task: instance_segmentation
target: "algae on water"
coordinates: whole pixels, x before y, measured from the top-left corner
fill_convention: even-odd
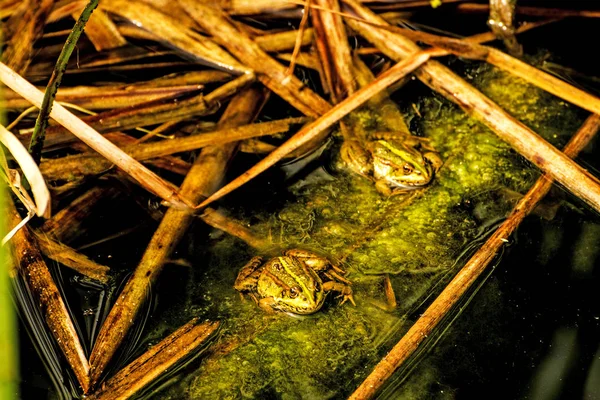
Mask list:
[[[343,259],[342,265],[353,284],[357,306],[336,304],[340,301],[330,296],[322,310],[312,316],[296,318],[283,314],[266,314],[250,300],[242,301],[232,286],[238,269],[254,254],[236,239],[225,236],[210,248],[202,250],[203,257],[195,262],[195,279],[188,283],[186,316],[179,316],[183,320],[195,316],[221,319],[225,327],[216,349],[162,398],[249,398],[314,399],[341,398],[349,394],[410,325],[410,314],[440,279],[457,268],[456,261],[466,247],[508,211],[507,207],[487,207],[485,213],[474,213],[474,203],[495,202],[497,191],[504,188],[524,193],[539,175],[533,167],[479,122],[465,115],[459,108],[433,94],[417,101],[421,116],[413,116],[413,122],[441,154],[444,164],[431,185],[404,203],[402,196],[384,199],[369,180],[356,175],[320,167],[305,179],[289,187],[293,199],[277,210],[256,210],[254,229],[262,233],[281,249],[300,247],[321,253],[333,260]],[[552,143],[564,144],[581,122],[577,110],[519,79],[490,67],[482,66],[467,72],[473,84],[512,114]],[[398,301],[397,309],[385,310],[383,289],[383,274],[390,276]]]

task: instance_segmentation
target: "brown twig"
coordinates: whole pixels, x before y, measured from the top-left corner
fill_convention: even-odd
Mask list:
[[[262,237],[258,236],[245,226],[237,221],[227,217],[215,209],[207,208],[200,217],[207,225],[225,232],[240,239],[253,248],[260,250],[266,249],[269,245],[269,241]]]
[[[83,275],[102,283],[106,284],[108,280],[109,267],[97,263],[91,260],[86,256],[80,253],[68,246],[54,240],[42,233],[38,232],[34,232],[36,239],[41,251],[46,257],[64,265]]]
[[[532,187],[528,192],[517,204],[507,219],[486,242],[470,259],[403,337],[377,365],[371,373],[348,399],[356,400],[373,398],[377,392],[400,366],[411,356],[422,342],[431,334],[436,326],[471,286],[481,274],[513,232],[527,215],[534,209],[536,205],[549,191],[553,183],[549,175],[545,173]],[[600,127],[600,116],[592,115],[585,122],[564,149],[564,153],[570,157],[575,157],[587,144],[594,136]]]
[[[92,400],[106,400],[127,399],[132,397],[146,386],[173,368],[181,361],[189,357],[214,336],[220,326],[220,322],[208,322],[200,323],[197,317],[178,329],[121,370],[104,384],[98,391],[86,398]]]
[[[600,18],[600,11],[592,10],[577,10],[542,7],[535,7],[517,6],[515,10],[516,14],[529,16],[553,18],[578,17]],[[456,10],[463,12],[489,13],[489,6],[485,4],[465,3],[467,4],[460,4],[456,6]]]
[[[540,137],[458,76],[438,62],[431,60],[416,72],[415,76],[430,87],[458,105],[469,114],[475,116],[522,155],[545,172],[549,173],[561,184],[596,210],[600,210],[600,185],[597,179]],[[387,25],[386,23],[362,5],[352,0],[344,0],[347,10],[368,22],[366,23],[353,19],[345,19],[348,24],[393,59],[398,60],[409,56],[421,50],[416,44],[403,36],[381,29],[374,29],[372,24]]]
[[[10,242],[13,250],[13,258],[21,275],[34,295],[51,332],[75,374],[85,394],[89,388],[89,367],[84,350],[81,344],[67,308],[39,250],[34,235],[30,232],[28,227],[24,226],[14,235]],[[8,202],[6,211],[13,227],[22,221],[12,202]]]
[[[102,327],[90,357],[90,379],[92,387],[96,384],[133,323],[150,288],[162,270],[162,268],[175,247],[183,236],[194,216],[186,212],[169,208],[153,236],[139,264],[120,295],[118,303],[114,305]],[[218,146],[211,146],[203,150],[181,186],[181,193],[196,202],[213,192],[221,183],[226,166],[236,147],[235,143]],[[253,119],[262,106],[263,95],[258,90],[251,88],[234,97],[221,118],[220,127],[227,127],[246,123]]]

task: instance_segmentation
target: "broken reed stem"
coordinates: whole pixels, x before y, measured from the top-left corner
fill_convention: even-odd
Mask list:
[[[600,18],[600,11],[594,10],[582,10],[564,9],[544,7],[537,7],[517,6],[515,9],[516,14],[521,15],[540,17],[557,18],[575,17],[594,18]],[[472,12],[489,13],[489,5],[485,4],[465,3],[467,4],[460,4],[456,6],[456,10],[463,12]]]
[[[373,398],[377,392],[403,363],[414,353],[421,343],[429,337],[438,324],[471,286],[486,268],[510,236],[523,220],[535,207],[540,200],[548,193],[553,183],[551,178],[548,174],[544,174],[519,201],[509,216],[486,242],[471,258],[402,338],[383,359],[379,362],[371,373],[348,399],[355,400],[360,400]],[[574,157],[589,143],[600,127],[600,116],[593,114],[584,123],[564,148],[565,156]]]
[[[41,254],[34,237],[27,226],[23,226],[13,237],[9,242],[12,247],[14,260],[20,273],[35,297],[47,324],[52,334],[67,360],[84,392],[89,389],[89,366],[86,356],[67,308]],[[11,222],[11,226],[15,226],[22,221],[12,201],[8,201],[6,212]]]
[[[81,140],[115,164],[139,183],[142,187],[158,196],[174,207],[182,209],[189,209],[192,205],[180,196],[176,188],[162,179],[129,156],[80,119],[59,104],[55,104],[51,112],[51,117],[65,127]],[[43,94],[31,84],[4,64],[0,62],[0,80],[13,90],[26,98],[37,107],[42,107]]]
[[[288,76],[292,75],[294,72],[296,61],[300,52],[302,44],[304,31],[306,27],[308,21],[308,17],[310,10],[310,5],[312,0],[306,0],[303,11],[302,19],[301,20],[296,38],[292,54],[286,74]]]
[[[278,134],[289,131],[290,125],[304,123],[309,120],[305,117],[298,117],[246,125],[240,127],[218,130],[213,132],[203,133],[187,137],[165,140],[142,144],[124,146],[122,150],[136,160],[141,161],[173,154],[194,150],[213,145],[218,145],[261,136]],[[40,166],[44,177],[48,180],[69,180],[89,175],[98,174],[110,168],[111,162],[94,154],[83,154],[45,160]]]
[[[289,153],[307,143],[340,120],[345,116],[366,102],[373,96],[414,71],[429,60],[429,55],[425,53],[417,53],[400,62],[381,75],[366,87],[359,90],[353,95],[339,103],[319,118],[305,127],[251,168],[216,192],[197,207],[201,209],[238,188],[281,160]]]
[[[600,182],[587,171],[570,159],[523,124],[517,120],[480,92],[437,61],[431,60],[415,72],[415,76],[428,86],[459,106],[467,113],[477,118],[524,157],[549,174],[561,184],[596,210],[600,212]],[[361,35],[374,44],[385,54],[395,60],[399,60],[419,52],[421,48],[408,39],[398,34],[390,32],[386,29],[373,29],[373,24],[388,26],[386,22],[354,0],[344,0],[345,9],[368,22],[360,22],[355,18],[345,19],[347,23]]]
[[[239,222],[226,216],[214,209],[210,208],[206,208],[200,218],[208,225],[212,227],[223,231],[230,235],[234,236],[240,239],[250,246],[258,250],[265,250],[269,245],[269,241],[261,237],[257,236],[248,228]]]
[[[187,228],[194,218],[193,214],[171,208],[169,208],[154,234],[138,266],[124,288],[103,324],[90,357],[90,381],[92,387],[97,384],[103,372],[134,322],[142,304],[173,250],[186,232]],[[235,142],[218,146],[211,146],[203,149],[181,186],[181,192],[192,201],[196,202],[215,191],[222,182],[226,167],[236,148]],[[247,123],[255,118],[262,106],[265,95],[261,90],[252,87],[245,90],[233,98],[220,119],[219,126],[224,128]]]
[[[43,99],[31,139],[29,150],[36,163],[40,164],[41,156],[45,138],[45,131],[48,125],[49,116],[52,109],[53,103],[64,73],[71,55],[88,20],[98,4],[98,0],[90,0],[81,13],[76,23],[70,33],[57,60],[55,67],[46,88]]]
[[[147,351],[112,377],[97,391],[86,398],[90,400],[106,400],[127,399],[133,397],[143,388],[174,368],[180,362],[189,358],[215,334],[220,326],[220,322],[209,322],[199,323],[198,318],[194,318]]]
[[[51,239],[41,232],[34,232],[36,239],[41,251],[46,257],[74,270],[80,274],[104,284],[107,284],[109,279],[108,274],[110,270],[107,266],[101,265],[91,260],[86,256],[78,252],[74,249],[66,245]]]

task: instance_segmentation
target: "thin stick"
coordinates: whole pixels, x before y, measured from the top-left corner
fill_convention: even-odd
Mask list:
[[[545,173],[532,187],[528,192],[517,204],[510,215],[478,251],[470,259],[403,337],[377,365],[371,373],[349,398],[353,400],[373,398],[377,392],[400,366],[413,354],[418,347],[433,331],[437,325],[481,274],[513,232],[527,215],[534,209],[536,205],[549,191],[553,183],[549,175]],[[583,124],[564,149],[564,153],[570,157],[575,157],[589,142],[594,136],[600,127],[600,115],[591,115]]]
[[[36,239],[41,251],[46,257],[64,265],[85,276],[104,284],[108,283],[108,274],[110,270],[107,266],[101,265],[91,260],[86,256],[78,252],[74,249],[66,245],[51,239],[45,234],[38,232],[34,232]]]
[[[23,226],[12,238],[13,258],[18,266],[21,274],[28,284],[35,297],[49,328],[66,358],[84,392],[89,389],[89,364],[66,306],[41,254],[34,237],[27,226]],[[19,224],[21,219],[12,202],[8,202],[7,210],[12,226]]]
[[[197,317],[178,329],[121,370],[104,384],[98,391],[86,398],[90,400],[106,400],[127,399],[132,397],[146,386],[173,368],[181,361],[189,357],[203,346],[217,332],[220,322],[208,322],[200,323]]]
[[[509,114],[492,101],[440,63],[431,60],[416,72],[415,76],[431,88],[457,104],[467,113],[479,119],[502,139],[507,142],[518,152],[545,172],[551,173],[552,177],[593,208],[600,211],[600,184],[596,178]],[[373,29],[371,24],[388,25],[385,21],[378,17],[369,10],[353,0],[343,0],[347,9],[369,23],[365,23],[352,19],[345,19],[350,26],[392,58],[398,60],[412,55],[421,50],[416,44],[403,36],[380,29]]]
[[[383,90],[395,82],[411,73],[429,60],[429,54],[419,53],[400,62],[381,75],[374,81],[366,87],[359,90],[352,96],[339,103],[322,116],[301,130],[262,160],[247,171],[226,185],[200,204],[197,208],[202,208],[231,192],[249,181],[282,159],[289,153],[308,142],[370,99],[373,95]]]
[[[178,190],[123,152],[84,122],[58,103],[53,108],[50,116],[95,150],[111,161],[138,182],[147,190],[155,194],[173,206],[182,209],[188,209],[191,205],[179,195]],[[43,94],[32,85],[5,65],[0,62],[0,80],[16,92],[21,94],[37,107],[41,107]]]
[[[304,35],[304,31],[306,27],[308,21],[308,17],[310,9],[310,4],[312,0],[307,0],[304,7],[303,11],[303,15],[301,20],[296,38],[294,47],[292,55],[286,74],[288,76],[293,75],[296,61],[302,45]]]
[[[44,143],[45,135],[45,131],[48,125],[49,116],[52,109],[54,100],[63,75],[71,55],[88,20],[98,4],[98,0],[90,0],[81,13],[76,23],[66,41],[59,56],[52,74],[46,88],[43,99],[31,139],[29,150],[37,164],[40,164],[42,150]]]
[[[206,208],[200,218],[208,225],[212,227],[223,231],[230,235],[237,237],[253,248],[260,250],[264,250],[269,246],[269,242],[264,238],[257,236],[248,228],[237,221],[227,217],[216,210],[211,208]]]
[[[520,15],[555,18],[576,17],[600,18],[600,11],[594,10],[581,10],[565,9],[542,7],[535,7],[517,6],[515,12]],[[460,4],[456,6],[456,10],[463,12],[474,12],[489,13],[489,6],[485,4],[465,3],[467,4]]]
[[[102,327],[90,357],[90,379],[92,387],[96,384],[111,359],[119,347],[126,334],[133,324],[143,302],[173,250],[185,233],[195,215],[179,210],[169,208],[151,240],[139,264],[119,296],[119,301],[114,305]],[[225,167],[235,151],[236,143],[208,147],[203,150],[182,184],[181,192],[193,201],[198,201],[218,188],[224,176]],[[220,120],[219,126],[226,127],[246,123],[253,118],[262,105],[263,94],[255,89],[251,88],[233,98]]]

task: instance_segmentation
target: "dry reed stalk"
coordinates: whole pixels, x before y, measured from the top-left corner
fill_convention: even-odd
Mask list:
[[[189,0],[178,0],[191,17],[217,41],[243,63],[257,73],[257,78],[266,86],[284,99],[292,106],[308,116],[317,117],[329,110],[331,106],[323,99],[303,84],[299,79],[292,75],[288,75],[285,67],[272,58],[255,42],[236,28],[229,18],[221,10],[206,4]]]
[[[92,43],[97,51],[111,50],[120,47],[125,46],[127,42],[111,19],[107,16],[105,12],[101,10],[96,10],[86,25],[85,34]],[[71,14],[74,19],[78,18],[81,12],[81,10],[71,13]]]
[[[549,173],[561,184],[596,210],[600,210],[600,185],[597,179],[531,130],[511,116],[492,101],[440,63],[431,60],[416,72],[415,76],[431,88],[457,104],[466,112],[481,121],[522,155],[545,172]],[[388,31],[387,23],[369,10],[352,0],[344,0],[345,7],[344,11],[351,13],[366,21],[366,23],[349,17],[345,21],[360,34],[379,48],[392,59],[398,60],[419,52],[420,48],[415,43],[400,35]],[[386,29],[374,29],[373,24],[386,26]]]
[[[190,205],[179,194],[176,188],[166,182],[119,149],[82,121],[59,104],[55,104],[50,115],[53,119],[65,126],[68,126],[70,131],[91,147],[110,160],[139,183],[143,187],[174,206],[183,209],[188,209]],[[32,85],[5,65],[0,62],[0,80],[12,89],[25,97],[37,107],[41,107],[43,94]]]
[[[532,187],[528,192],[517,204],[509,216],[487,241],[470,259],[403,337],[377,365],[371,373],[348,399],[356,400],[373,398],[377,392],[401,365],[413,354],[420,344],[430,336],[437,325],[476,280],[495,256],[499,250],[522,221],[535,207],[538,202],[547,194],[553,183],[549,174],[544,174]],[[570,157],[575,157],[587,144],[594,136],[600,127],[600,116],[592,115],[583,124],[564,149],[565,154]]]
[[[178,21],[150,6],[138,1],[128,0],[112,0],[100,4],[101,9],[131,21],[136,25],[143,27],[154,34],[163,41],[186,57],[191,58],[195,61],[219,68],[226,71],[241,74],[251,72],[230,55],[209,39],[198,34],[183,25]]]
[[[92,386],[96,385],[103,372],[136,318],[138,312],[151,287],[158,276],[173,250],[185,233],[189,225],[194,218],[193,214],[169,208],[153,236],[139,264],[119,296],[118,302],[114,305],[102,327],[90,357],[90,381]],[[223,145],[206,147],[200,154],[181,186],[181,192],[196,203],[219,187],[223,178],[225,169],[236,148],[235,142]],[[247,123],[252,120],[262,107],[265,94],[255,88],[249,88],[232,99],[220,120],[219,126],[224,128]]]
[[[10,242],[13,250],[13,258],[18,267],[19,273],[27,283],[35,298],[45,318],[46,323],[76,376],[85,394],[89,388],[89,365],[67,308],[54,281],[43,259],[34,236],[27,226],[23,226],[13,237]],[[12,202],[8,201],[6,212],[8,214],[11,225],[15,226],[20,223],[21,219]]]
[[[259,45],[265,52],[279,52],[292,50],[297,42],[298,32],[294,30],[289,30],[291,31],[280,32],[258,36],[253,39],[255,43]],[[309,46],[312,42],[314,32],[312,28],[306,28],[302,33],[300,41],[300,46]]]
[[[443,50],[438,52],[435,48],[431,50],[432,56],[443,56],[451,53],[461,57],[476,60],[484,61],[523,79],[536,86],[593,113],[600,113],[600,99],[557,78],[496,49],[474,43],[474,40],[481,40],[480,36],[470,40],[463,40],[443,37],[427,33],[392,27],[391,31],[396,32],[414,40],[418,40]]]
[[[45,221],[41,228],[42,232],[62,243],[70,243],[77,237],[85,232],[83,224],[90,214],[93,207],[101,201],[109,201],[117,197],[120,192],[114,187],[107,187],[95,186],[75,199],[66,207],[56,213],[49,219]]]
[[[240,127],[219,130],[212,132],[199,134],[187,137],[164,140],[141,144],[132,144],[122,147],[123,151],[135,159],[141,161],[183,152],[195,150],[209,146],[219,145],[251,138],[282,133],[289,131],[290,125],[308,122],[306,117],[291,118],[247,125]],[[45,160],[40,166],[42,173],[47,180],[71,181],[82,177],[101,173],[111,168],[113,164],[108,160],[95,154],[83,153],[85,154],[72,155],[60,158]]]
[[[490,0],[490,14],[487,22],[492,31],[498,38],[503,40],[505,46],[513,56],[518,57],[522,55],[523,51],[522,47],[518,42],[515,35],[514,20],[516,0]]]
[[[240,239],[253,248],[260,250],[265,250],[269,245],[268,240],[258,236],[245,226],[237,221],[227,217],[215,209],[210,208],[206,208],[200,217],[207,225],[225,232]]]
[[[600,11],[594,10],[580,10],[564,9],[544,7],[535,7],[517,6],[515,9],[516,14],[530,16],[552,18],[581,17],[590,18],[600,18]],[[460,4],[456,6],[457,11],[464,12],[489,13],[489,6],[485,4],[467,3],[465,4]]]
[[[313,25],[316,35],[316,45],[320,58],[323,71],[331,89],[334,103],[338,103],[356,91],[356,85],[352,69],[352,57],[346,31],[341,17],[339,14],[339,4],[337,0],[315,0],[315,5],[320,8],[312,10],[312,19]],[[334,12],[324,11],[321,9],[331,10]]]
[[[4,32],[6,36],[7,43],[2,55],[2,59],[11,69],[16,71],[20,75],[24,74],[28,67],[33,56],[33,46],[36,40],[42,36],[44,25],[53,5],[53,0],[28,0],[22,2],[15,12],[4,25]]]
[[[90,400],[121,400],[133,397],[146,386],[176,366],[180,361],[184,360],[197,351],[217,332],[220,325],[220,322],[206,322],[200,323],[197,317],[175,331],[121,370],[111,378],[98,390],[86,398]]]
[[[247,171],[226,185],[195,208],[202,208],[231,192],[249,181],[282,159],[288,154],[317,137],[349,113],[368,101],[373,95],[385,89],[393,83],[413,72],[429,60],[429,55],[425,53],[418,53],[400,62],[381,75],[374,81],[366,87],[359,90],[352,96],[339,103],[321,117],[302,129],[291,138]]]
[[[143,85],[118,85],[114,86],[105,86],[99,87],[85,86],[81,86],[59,89],[56,97],[56,101],[65,102],[79,106],[88,110],[100,110],[126,107],[157,100],[166,97],[178,97],[188,93],[192,93],[202,88],[198,85],[175,86],[169,87],[143,87]],[[0,107],[11,110],[23,110],[29,107],[30,103],[17,94],[12,91],[6,91],[4,97],[0,102]]]
[[[108,283],[108,274],[110,270],[107,266],[101,265],[91,260],[86,256],[78,252],[74,249],[64,244],[53,240],[43,233],[38,232],[34,232],[38,245],[41,251],[46,257],[64,265],[72,269],[81,274],[104,284]]]

